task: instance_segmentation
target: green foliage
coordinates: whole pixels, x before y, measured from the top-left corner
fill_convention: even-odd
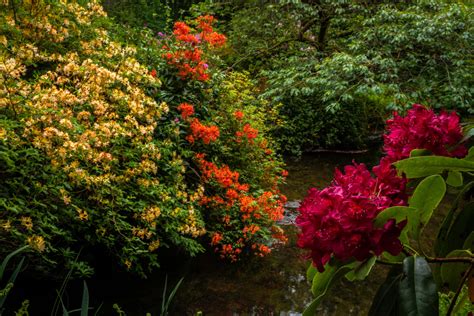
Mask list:
[[[474,32],[472,7],[459,2],[421,1],[378,1],[374,2],[358,1],[231,1],[223,3],[210,1],[195,7],[197,11],[215,13],[225,21],[223,27],[228,33],[232,48],[223,52],[223,57],[231,69],[245,69],[256,75],[264,87],[262,96],[275,104],[282,104],[281,111],[285,124],[274,129],[273,134],[278,141],[283,151],[297,153],[319,147],[344,148],[364,147],[373,133],[381,129],[383,120],[391,110],[402,111],[413,103],[423,103],[434,107],[454,109],[464,113],[471,113],[474,93],[472,72],[474,67],[471,56]]]
[[[453,316],[462,316],[469,315],[469,312],[472,312],[472,304],[469,299],[468,288],[467,286],[464,286],[461,292],[460,298],[454,309],[452,313]],[[450,292],[452,293],[445,294],[447,293],[440,293],[440,298],[439,305],[440,315],[446,315],[451,302],[453,298],[454,293]]]
[[[119,23],[134,27],[147,27],[155,31],[167,31],[172,21],[171,13],[171,8],[169,4],[170,1],[162,0],[142,0],[138,1],[124,0],[106,0],[102,2],[102,4],[109,15]]]

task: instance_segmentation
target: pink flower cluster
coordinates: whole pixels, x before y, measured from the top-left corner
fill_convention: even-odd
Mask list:
[[[395,113],[393,119],[387,120],[386,128],[388,132],[384,137],[384,149],[389,160],[393,162],[410,157],[410,152],[414,149],[425,149],[430,151],[436,155],[456,157],[463,157],[468,153],[464,145],[457,145],[463,137],[461,127],[459,123],[460,119],[458,115],[454,112],[448,113],[443,111],[438,116],[432,111],[421,105],[415,104],[412,109],[408,110],[405,118]]]
[[[300,213],[296,221],[302,232],[299,236],[298,243],[299,247],[311,250],[311,258],[319,271],[323,271],[325,265],[330,259],[333,254],[338,260],[345,261],[351,258],[362,261],[375,254],[380,255],[384,250],[396,256],[403,249],[398,237],[406,222],[402,222],[397,225],[393,219],[387,222],[383,228],[374,228],[373,221],[378,214],[387,207],[395,205],[405,205],[404,197],[405,181],[394,174],[390,168],[380,167],[376,170],[382,178],[374,178],[364,164],[355,164],[344,168],[345,174],[336,169],[335,178],[330,186],[322,190],[314,188],[310,189],[308,195],[302,203],[299,209]],[[379,181],[384,178],[384,182]]]
[[[373,220],[383,210],[391,206],[406,205],[408,198],[406,191],[406,179],[398,176],[396,170],[391,163],[408,157],[413,149],[426,149],[437,155],[460,157],[466,155],[466,148],[458,144],[462,137],[458,114],[442,112],[438,115],[420,105],[414,105],[403,118],[396,113],[393,119],[387,121],[387,133],[384,137],[384,148],[386,155],[372,170],[373,176],[363,163],[344,167],[344,173],[336,169],[334,180],[329,187],[319,190],[315,188],[310,189],[299,209],[300,214],[295,221],[301,230],[298,240],[298,246],[309,250],[313,263],[319,271],[324,271],[324,265],[333,257],[341,261],[346,261],[352,258],[362,261],[374,255],[380,255],[384,250],[395,256],[403,250],[399,236],[407,221],[396,223],[394,219],[389,220],[382,228],[374,227]]]

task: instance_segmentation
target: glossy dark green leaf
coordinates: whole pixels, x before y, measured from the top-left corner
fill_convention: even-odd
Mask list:
[[[446,180],[446,183],[451,186],[454,187],[459,187],[463,185],[463,177],[461,172],[457,171],[450,171]]]
[[[403,273],[404,275],[400,282],[399,288],[400,308],[400,315],[413,316],[435,316],[439,315],[438,291],[432,275],[430,267],[426,260],[422,257],[414,256],[405,258],[403,262]]]
[[[352,270],[347,273],[346,273],[345,277],[350,281],[360,280],[364,280],[368,275],[375,264],[376,260],[376,257],[374,256],[362,262],[357,264]]]
[[[398,306],[398,301],[399,283],[403,275],[401,267],[395,266],[389,272],[385,281],[379,288],[373,300],[371,307],[369,311],[368,316],[397,316],[399,307]]]
[[[460,285],[461,280],[465,272],[466,272],[470,265],[466,263],[459,263],[445,263],[441,264],[440,272],[442,283],[442,285],[450,289],[451,291],[456,292],[456,291]],[[447,258],[454,257],[472,257],[472,252],[465,250],[455,250],[451,252],[446,256]]]
[[[427,224],[436,208],[444,197],[446,190],[446,185],[444,179],[438,175],[432,175],[422,180],[418,185],[409,201],[409,206],[417,209],[416,213],[412,213],[408,221],[407,226],[408,233],[416,240],[419,238],[422,228]]]
[[[474,161],[438,156],[420,156],[405,159],[394,163],[399,172],[404,173],[409,179],[414,178],[426,177],[432,175],[441,173],[444,171],[465,171],[470,172],[474,171]]]

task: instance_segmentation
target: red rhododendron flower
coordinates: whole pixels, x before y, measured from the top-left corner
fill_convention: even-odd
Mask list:
[[[311,189],[299,209],[300,213],[296,221],[301,230],[298,241],[299,246],[311,251],[310,256],[319,271],[324,271],[324,266],[333,256],[343,262],[353,257],[360,262],[374,255],[380,255],[384,250],[395,256],[403,250],[399,236],[407,221],[396,223],[395,219],[391,219],[381,228],[373,227],[373,221],[378,213],[391,206],[398,205],[406,205],[408,197],[405,191],[407,180],[399,176],[391,163],[408,157],[413,149],[426,149],[437,155],[463,157],[467,152],[466,148],[458,143],[462,138],[462,132],[457,114],[444,112],[438,115],[421,105],[414,105],[404,118],[396,114],[394,118],[387,121],[387,133],[384,137],[384,149],[387,155],[381,159],[379,165],[373,168],[374,178],[363,164],[344,167],[344,173],[336,169],[335,177],[331,185],[323,190]]]
[[[391,182],[386,183],[372,177],[368,169],[362,164],[351,166],[346,166],[343,172],[336,170],[335,178],[332,185],[322,190],[312,188],[299,208],[300,214],[295,221],[301,230],[298,241],[298,246],[310,250],[313,262],[320,272],[324,270],[324,266],[332,256],[342,261],[346,261],[351,258],[362,261],[373,255],[380,255],[384,250],[396,255],[403,249],[398,237],[405,223],[394,224],[381,228],[374,227],[373,220],[384,209],[401,202],[379,193],[383,190],[388,191],[395,196],[401,195],[405,187],[396,181],[392,182],[400,187],[391,187]]]
[[[454,112],[448,113],[443,111],[437,116],[434,111],[416,103],[412,109],[408,110],[407,115],[402,117],[395,113],[393,119],[387,121],[387,129],[388,133],[384,136],[384,149],[391,162],[401,160],[409,157],[410,153],[413,149],[425,149],[430,151],[436,155],[458,157],[464,157],[467,153],[466,148],[462,145],[457,145],[463,136],[461,127],[459,123],[459,116]]]

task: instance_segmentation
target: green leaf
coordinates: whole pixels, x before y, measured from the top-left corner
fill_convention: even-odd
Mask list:
[[[7,284],[11,284],[14,285],[14,283],[23,265],[25,258],[23,257],[16,267],[14,271],[10,277],[7,283]],[[8,296],[3,296],[1,297],[0,298],[0,313],[1,315],[1,311],[7,297]]]
[[[417,211],[409,216],[407,232],[415,239],[419,238],[422,228],[427,224],[436,208],[444,197],[446,190],[446,185],[443,178],[438,175],[432,175],[422,180],[418,185],[409,201],[409,206],[417,209]]]
[[[306,307],[302,315],[303,316],[315,316],[316,314],[316,310],[319,305],[321,298],[317,298],[312,301],[308,307]]]
[[[456,292],[460,285],[461,280],[464,274],[470,266],[468,263],[462,263],[445,263],[441,264],[440,273],[443,286],[447,286],[451,291]],[[445,257],[449,258],[454,257],[472,257],[472,252],[465,250],[455,250],[451,252]]]
[[[450,171],[446,180],[446,183],[451,186],[454,187],[459,187],[463,185],[463,177],[461,172],[457,171]]]
[[[467,238],[466,238],[464,243],[462,249],[473,251],[474,251],[474,231],[471,231],[471,232]]]
[[[314,266],[312,262],[310,262],[310,264],[308,268],[306,273],[306,277],[309,282],[313,282],[311,281],[313,280],[315,275],[318,271]]]
[[[85,281],[83,281],[83,291],[81,307],[81,316],[88,316],[89,304],[89,293],[87,285]]]
[[[364,280],[368,275],[375,264],[376,260],[376,257],[374,256],[360,263],[352,270],[347,273],[346,273],[345,277],[350,281],[360,280]]]
[[[419,156],[405,159],[394,163],[399,172],[403,173],[410,179],[415,178],[426,177],[432,175],[441,173],[446,170],[449,171],[465,171],[470,172],[474,171],[474,161],[438,156]]]
[[[30,246],[26,245],[8,254],[3,261],[1,266],[0,267],[0,280],[2,280],[4,272],[9,261],[16,255],[26,250]]]
[[[431,155],[432,154],[431,151],[424,149],[413,149],[410,153],[410,157],[415,157]]]
[[[397,223],[403,220],[408,218],[409,216],[417,211],[416,208],[412,207],[400,206],[394,206],[385,209],[377,215],[376,219],[375,217],[374,225],[378,227],[382,227],[389,219],[395,219]]]
[[[389,272],[385,281],[379,288],[373,300],[369,311],[368,316],[398,316],[398,301],[399,283],[403,275],[400,267],[394,266]]]
[[[354,263],[350,263],[342,266],[332,266],[328,264],[325,265],[325,270],[322,272],[318,272],[314,275],[311,289],[315,299],[310,305],[307,309],[311,310],[302,314],[305,315],[313,315],[309,312],[316,309],[322,299],[327,293],[332,284],[351,269],[354,267]]]
[[[416,256],[406,257],[403,263],[403,271],[404,275],[400,282],[399,288],[400,306],[400,315],[415,316],[434,316],[439,315],[438,292],[428,263],[424,258]]]

